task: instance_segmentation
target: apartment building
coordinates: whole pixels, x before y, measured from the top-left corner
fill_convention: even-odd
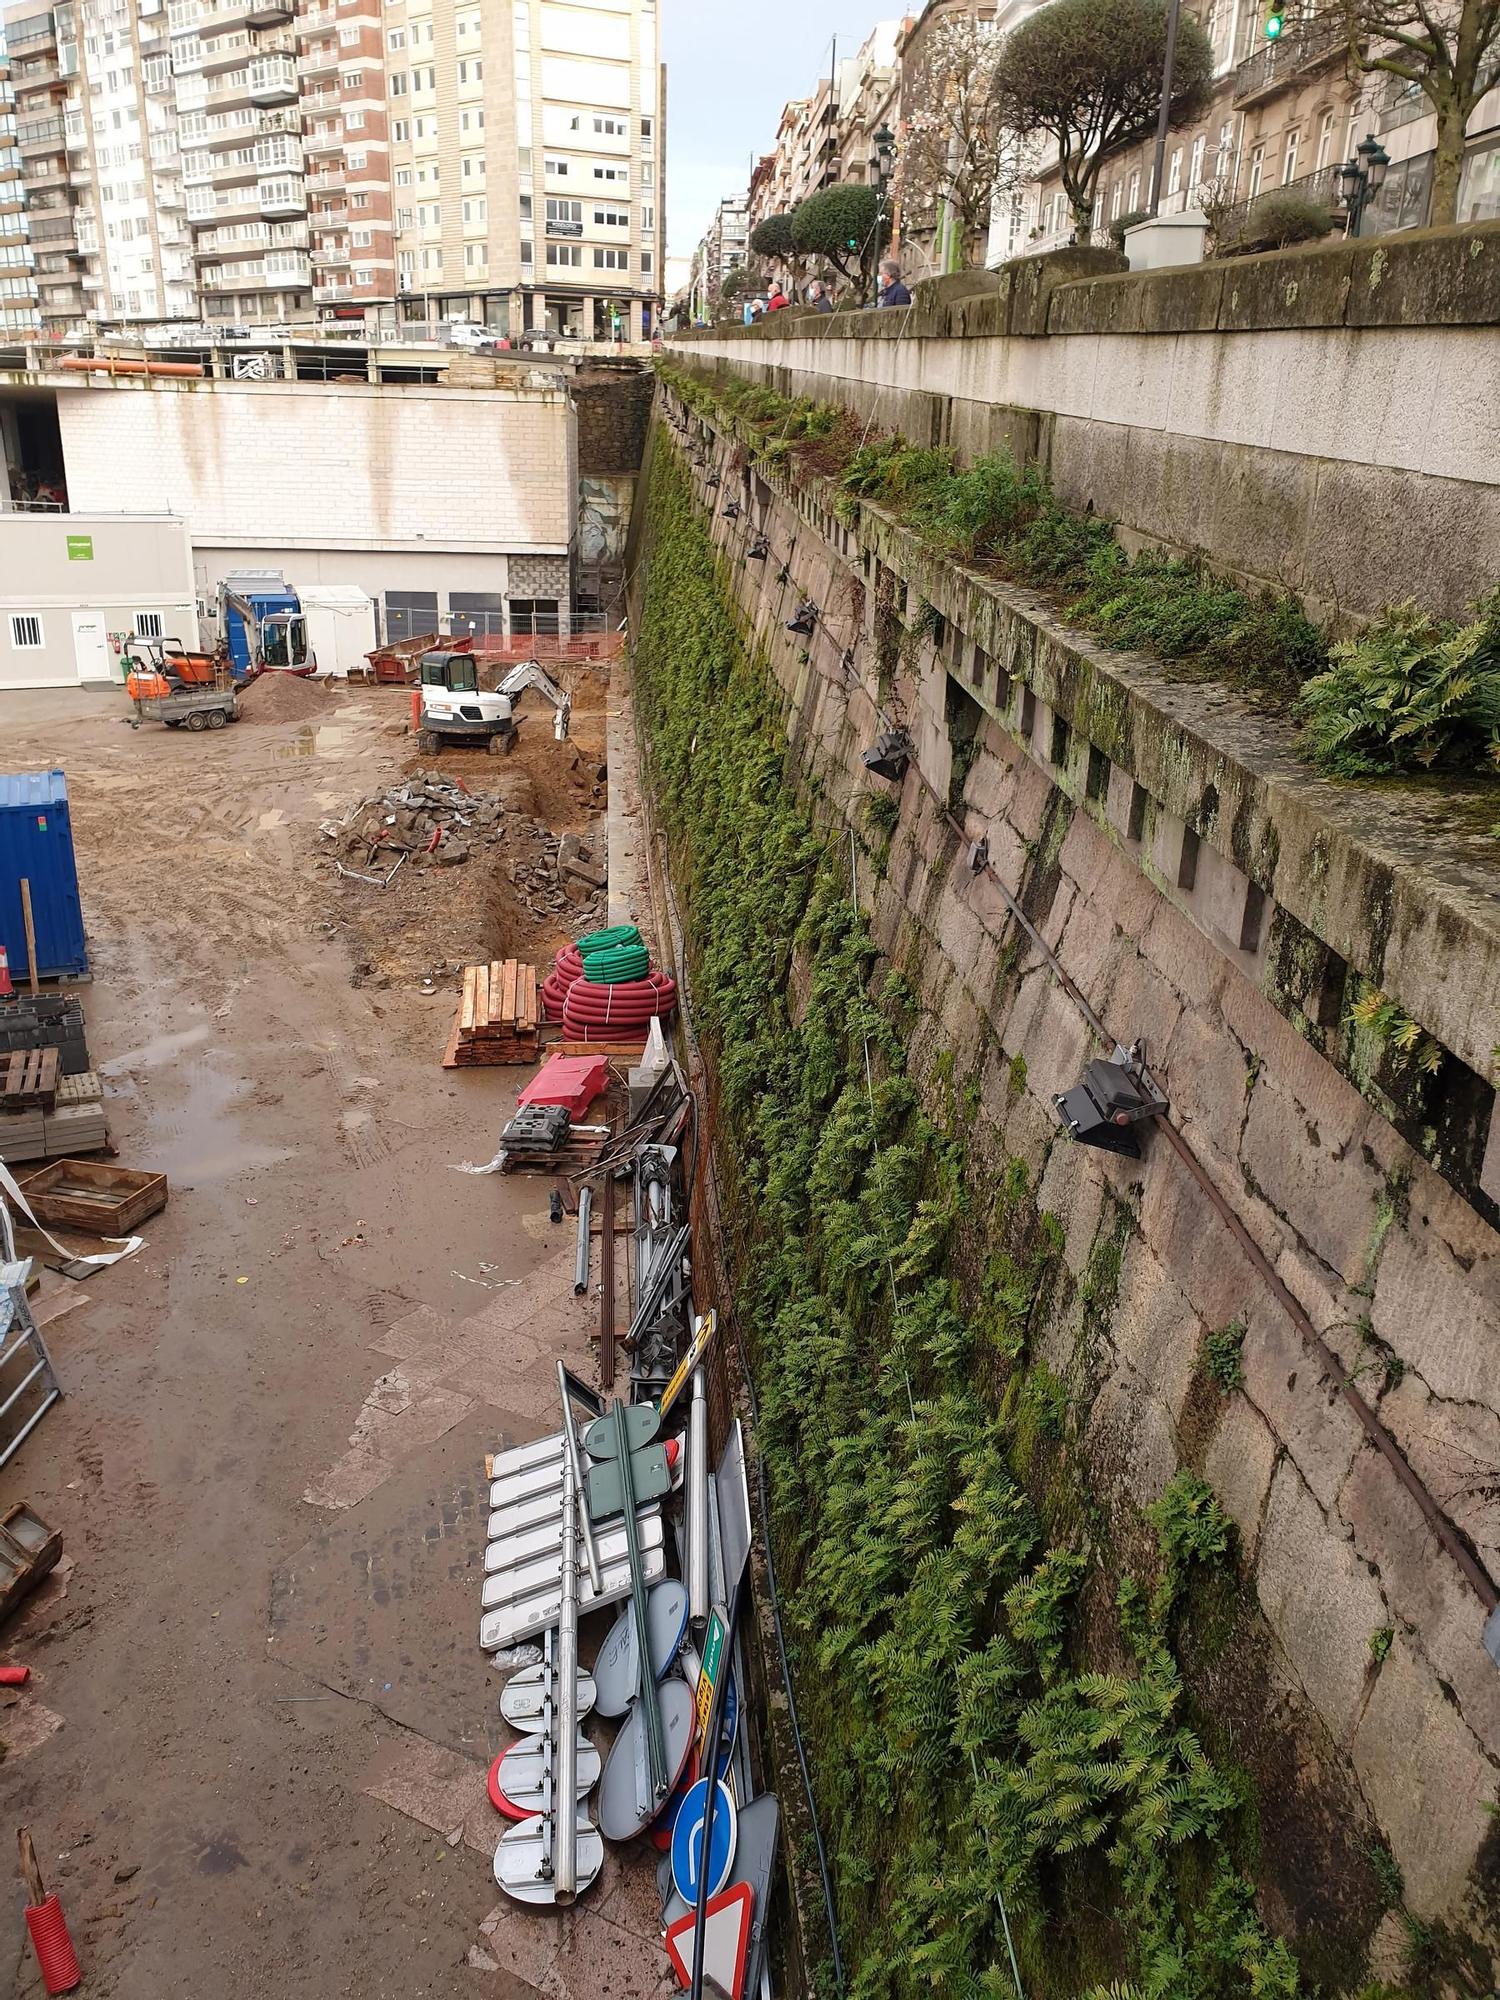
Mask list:
[[[35,252],[31,243],[13,90],[10,79],[10,61],[4,21],[0,19],[0,336],[34,335],[41,329],[35,281]]]
[[[482,8],[476,0],[392,0],[384,14],[398,297],[403,318],[464,315],[515,337],[532,330],[559,339],[650,339],[663,284],[664,94],[655,0],[508,0]]]
[[[706,315],[721,294],[725,278],[745,262],[749,232],[748,195],[743,193],[722,198],[716,208],[712,222],[695,249],[691,263],[690,284],[691,308],[694,316]]]
[[[1214,90],[1209,108],[1197,125],[1168,135],[1159,208],[1167,215],[1209,200],[1227,236],[1264,194],[1283,187],[1329,208],[1337,222],[1339,170],[1368,132],[1379,138],[1391,159],[1383,184],[1360,218],[1361,235],[1425,225],[1430,199],[1435,120],[1421,89],[1392,76],[1347,74],[1346,35],[1333,7],[1313,5],[1289,19],[1282,38],[1267,41],[1260,0],[1195,0],[1190,9],[1209,34],[1215,50]],[[1012,254],[1058,247],[1070,241],[1075,226],[1054,167],[1043,169],[1021,207],[1021,227],[1010,212],[992,228],[988,260],[994,266]],[[1500,90],[1477,106],[1458,210],[1461,220],[1478,220],[1500,212]],[[1108,159],[1098,182],[1092,231],[1097,241],[1112,222],[1139,212],[1149,200],[1155,138],[1120,150]]]
[[[894,129],[900,114],[900,50],[903,34],[914,26],[911,19],[877,22],[853,55],[838,59],[809,96],[788,101],[782,110],[773,151],[760,160],[752,174],[748,199],[749,228],[772,215],[788,213],[818,189],[843,181],[862,183],[873,178],[874,135],[886,125]]]
[[[397,287],[392,185],[391,126],[403,114],[401,100],[387,97],[388,83],[407,76],[405,27],[390,31],[391,74],[388,79],[382,14],[374,0],[315,0],[298,15],[298,37],[306,201],[314,304],[326,318],[364,318],[372,307],[394,309]]]

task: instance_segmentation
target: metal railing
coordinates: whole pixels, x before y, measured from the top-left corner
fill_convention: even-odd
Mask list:
[[[1324,15],[1284,33],[1280,39],[1268,42],[1235,68],[1232,100],[1238,105],[1286,86],[1301,72],[1347,47],[1347,32],[1336,17]]]

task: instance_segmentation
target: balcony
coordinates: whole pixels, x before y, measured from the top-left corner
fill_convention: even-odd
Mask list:
[[[30,235],[33,244],[51,247],[71,249],[76,245],[75,222],[70,216],[51,219],[32,220]]]
[[[9,50],[13,57],[22,51],[39,51],[45,47],[56,47],[56,32],[53,14],[50,10],[12,22],[6,28],[6,39]]]
[[[246,17],[251,26],[257,28],[268,28],[290,23],[294,17],[294,7],[291,0],[249,0]]]
[[[300,215],[305,212],[306,200],[302,182],[295,182],[290,184],[263,183],[257,190],[258,205],[261,213],[268,216],[285,216]]]
[[[201,69],[208,74],[245,66],[256,53],[254,37],[244,30],[236,30],[202,42]]]
[[[18,125],[17,142],[23,155],[37,157],[65,152],[67,141],[64,121],[60,118],[50,118],[37,121],[23,122]]]
[[[1233,101],[1236,106],[1247,106],[1290,86],[1299,76],[1342,54],[1348,46],[1347,32],[1333,16],[1321,16],[1299,28],[1288,29],[1280,39],[1267,42],[1234,70]]]
[[[252,102],[267,105],[295,102],[299,93],[295,60],[287,54],[257,59],[250,66],[249,89]]]
[[[315,303],[333,303],[352,300],[354,294],[353,287],[348,284],[330,281],[323,282],[313,279],[313,297]]]
[[[328,42],[321,45],[307,48],[298,57],[298,68],[301,75],[309,77],[337,71],[339,64],[339,50],[336,42]]]
[[[343,190],[346,183],[346,174],[342,168],[325,168],[308,176],[306,184],[309,192],[318,193]]]
[[[348,266],[350,260],[350,250],[346,247],[338,247],[315,245],[311,252],[313,266],[324,267]]]
[[[292,173],[300,175],[302,171],[302,151],[298,140],[287,137],[271,137],[258,140],[253,149],[254,162],[260,174],[279,173]]]
[[[309,155],[319,153],[342,153],[344,149],[344,137],[341,120],[331,125],[310,130],[304,136],[304,149]]]
[[[346,204],[329,204],[320,206],[310,212],[310,219],[315,227],[338,228],[346,225],[349,218],[349,210]]]

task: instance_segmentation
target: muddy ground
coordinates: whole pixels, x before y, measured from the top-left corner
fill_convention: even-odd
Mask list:
[[[0,1476],[0,1505],[25,1497],[63,1533],[64,1572],[0,1632],[0,1657],[31,1664],[30,1687],[0,1696],[0,1828],[29,1820],[49,1884],[59,1889],[93,1996],[327,1996],[634,1996],[661,1990],[648,1864],[633,1857],[564,1920],[501,1909],[489,1867],[497,1828],[483,1791],[488,1758],[506,1739],[477,1633],[485,1525],[484,1454],[554,1427],[554,1355],[592,1372],[588,1303],[572,1300],[572,1233],[549,1224],[546,1183],[452,1172],[489,1156],[525,1071],[443,1072],[459,962],[515,954],[544,958],[588,919],[510,886],[506,865],[546,846],[528,827],[589,832],[601,820],[602,694],[584,682],[567,746],[537,716],[511,759],[411,756],[399,691],[335,693],[299,719],[251,719],[211,736],[122,726],[120,698],[72,693],[4,698],[0,765],[67,771],[95,981],[81,990],[121,1163],[165,1170],[173,1192],[138,1256],[77,1286],[47,1276],[47,1336],[67,1394]],[[336,877],[319,826],[409,771],[436,765],[505,792],[513,835],[463,868],[404,870],[388,893]],[[25,1996],[43,1990],[13,1893],[0,1916],[0,1964]]]

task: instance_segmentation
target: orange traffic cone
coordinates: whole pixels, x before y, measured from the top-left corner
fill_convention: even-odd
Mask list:
[[[12,997],[14,993],[14,987],[9,972],[7,947],[0,942],[0,998]]]

